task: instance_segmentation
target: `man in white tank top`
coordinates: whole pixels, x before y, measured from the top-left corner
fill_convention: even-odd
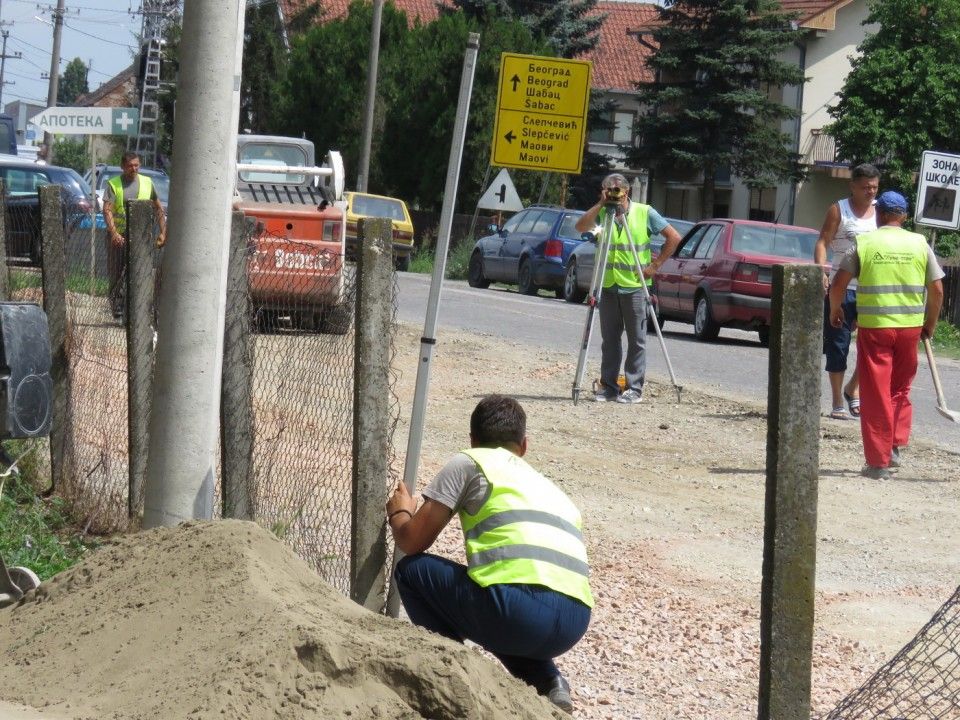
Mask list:
[[[862,164],[851,169],[850,197],[832,204],[827,213],[815,248],[814,259],[824,270],[824,289],[825,295],[841,259],[859,234],[877,229],[874,203],[879,187],[880,173],[874,165]],[[846,419],[850,417],[844,405],[845,400],[851,416],[859,418],[859,384],[856,368],[845,386],[844,381],[852,332],[856,327],[856,284],[850,283],[843,304],[845,320],[840,327],[832,327],[829,317],[829,301],[825,299],[824,320],[824,352],[832,393],[831,418]]]

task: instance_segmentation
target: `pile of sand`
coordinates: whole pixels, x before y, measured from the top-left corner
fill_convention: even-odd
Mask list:
[[[126,537],[99,550],[82,563],[50,580],[16,606],[0,611],[0,692],[6,699],[78,718],[358,718],[525,718],[562,717],[552,706],[493,662],[467,648],[407,624],[368,612],[339,595],[273,536],[253,523],[223,521],[156,530]]]

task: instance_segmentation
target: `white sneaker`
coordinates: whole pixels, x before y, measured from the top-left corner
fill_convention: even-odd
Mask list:
[[[618,401],[618,396],[615,394],[605,390],[596,393],[593,399],[597,402],[609,402]]]
[[[633,389],[628,389],[616,398],[616,402],[626,404],[638,404],[642,402],[642,397],[641,393]]]

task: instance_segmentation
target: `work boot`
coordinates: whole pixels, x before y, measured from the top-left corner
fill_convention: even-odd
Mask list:
[[[901,468],[901,457],[900,448],[896,446],[893,446],[891,456],[888,467],[889,469],[894,470]]]
[[[539,694],[547,696],[548,700],[560,709],[569,714],[573,714],[573,706],[569,684],[562,675],[556,675],[550,682]]]
[[[890,471],[885,467],[879,467],[866,464],[861,472],[862,476],[873,479],[889,479],[892,477]]]

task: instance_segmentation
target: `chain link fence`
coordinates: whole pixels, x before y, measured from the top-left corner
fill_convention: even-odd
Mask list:
[[[849,695],[821,720],[953,720],[960,717],[960,586],[913,639],[859,688]]]
[[[252,518],[278,535],[337,589],[349,592],[354,386],[354,312],[358,274],[338,252],[264,231],[263,226],[245,222],[239,240],[242,270],[231,291],[244,297],[243,312],[228,315],[225,355],[239,358],[241,372],[247,372],[249,389],[239,415],[224,406],[223,429],[246,422],[249,441],[236,445],[225,432],[220,464],[239,452],[247,473],[237,481],[248,499]],[[145,347],[132,341],[125,310],[129,254],[109,244],[106,231],[87,220],[65,226],[63,258],[43,257],[43,263],[62,263],[66,282],[69,432],[63,469],[55,490],[67,500],[84,528],[93,534],[133,530],[143,497],[129,501],[131,450],[136,458],[137,416],[148,417],[139,402],[149,402],[149,392],[134,391],[134,396],[146,399],[127,405],[131,367],[152,365],[153,343],[164,342],[154,331],[164,311],[157,292],[154,309],[146,316],[152,341]],[[43,303],[42,272],[30,258],[17,258],[9,268],[9,294],[11,299]],[[390,367],[390,435],[400,416],[396,393],[397,369]],[[159,292],[163,251],[151,251],[155,288]],[[388,484],[399,477],[391,443]],[[224,384],[237,377],[228,358],[224,366]],[[63,207],[65,219],[77,214],[77,208]],[[387,342],[394,357],[393,322]],[[130,358],[129,347],[150,356]],[[224,512],[218,483],[217,514]],[[394,322],[396,317],[396,290],[392,292]]]

